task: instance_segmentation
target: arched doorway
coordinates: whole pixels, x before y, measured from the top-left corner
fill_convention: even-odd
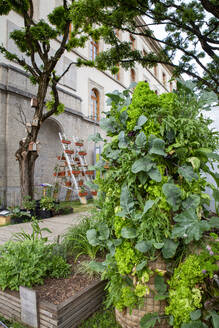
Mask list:
[[[39,186],[40,184],[47,183],[53,183],[53,173],[57,160],[57,156],[61,154],[62,150],[58,133],[60,132],[63,133],[61,125],[55,119],[51,118],[45,121],[42,125],[39,133],[38,140],[40,143],[40,149],[39,156],[36,162],[35,173],[35,186]]]

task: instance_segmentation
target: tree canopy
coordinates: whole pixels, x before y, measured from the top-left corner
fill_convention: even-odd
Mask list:
[[[184,1],[160,0],[79,0],[73,4],[72,17],[75,24],[86,24],[91,23],[103,27],[103,37],[106,43],[113,44],[110,49],[100,54],[97,60],[96,64],[99,68],[103,68],[115,65],[119,62],[125,68],[132,67],[136,61],[145,66],[152,66],[158,63],[167,64],[173,68],[173,76],[180,76],[180,74],[185,73],[192,77],[195,82],[204,89],[214,91],[218,96],[219,90],[219,72],[218,68],[219,62],[218,54],[219,48],[219,3],[215,0],[188,0]],[[157,46],[157,52],[144,53],[141,51],[131,49],[130,43],[121,41],[115,33],[115,29],[126,31],[135,36],[145,37],[150,40],[159,42],[162,47]],[[159,37],[154,35],[150,27],[155,26],[165,26],[166,36],[161,33]],[[178,65],[173,59],[180,54]]]

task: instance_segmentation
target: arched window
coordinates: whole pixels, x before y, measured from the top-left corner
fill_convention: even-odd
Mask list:
[[[99,93],[97,89],[93,88],[91,91],[91,109],[90,113],[91,111],[91,116],[93,120],[98,121],[99,121],[100,117],[100,112],[99,97]]]
[[[97,42],[92,39],[91,38],[90,45],[90,58],[91,60],[95,60],[95,59],[99,52],[99,43]]]
[[[134,69],[131,69],[131,82],[136,82],[136,73]]]

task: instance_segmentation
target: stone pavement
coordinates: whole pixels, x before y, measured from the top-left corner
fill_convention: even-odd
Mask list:
[[[88,216],[91,214],[88,212],[79,212],[81,213],[76,213],[65,215],[56,216],[48,219],[40,220],[39,224],[41,228],[47,228],[52,232],[50,233],[49,233],[45,231],[42,233],[44,237],[48,237],[48,241],[53,241],[57,240],[58,236],[62,235],[66,232],[68,228],[79,223],[83,218],[84,217]],[[12,238],[13,234],[19,232],[24,231],[29,234],[32,233],[32,229],[31,224],[29,221],[28,223],[24,223],[0,227],[0,245],[4,244],[6,242]]]

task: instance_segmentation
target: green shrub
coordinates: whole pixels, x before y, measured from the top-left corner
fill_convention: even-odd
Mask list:
[[[36,284],[43,284],[44,278],[48,276],[55,277],[66,277],[70,271],[70,266],[59,256],[53,255],[53,245],[46,245],[44,240],[40,239],[36,239],[35,241],[29,239],[18,242],[13,242],[11,241],[7,243],[0,248],[0,287],[3,291],[6,287],[12,290],[18,290],[20,285],[31,287]]]

